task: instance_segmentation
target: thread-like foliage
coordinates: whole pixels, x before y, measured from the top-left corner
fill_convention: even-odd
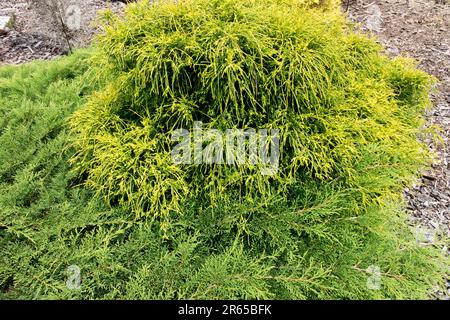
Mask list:
[[[263,0],[245,1],[210,1],[195,0],[176,3],[168,1],[155,6],[143,1],[128,7],[123,18],[105,14],[104,31],[97,41],[98,50],[93,60],[96,73],[108,83],[104,89],[95,94],[71,120],[72,127],[77,136],[75,143],[78,150],[73,162],[81,176],[86,177],[86,185],[105,197],[108,203],[118,203],[134,211],[137,215],[159,216],[180,210],[180,205],[188,198],[202,195],[212,203],[231,194],[238,194],[241,199],[254,199],[280,192],[288,193],[291,186],[300,180],[330,181],[339,177],[350,184],[357,182],[354,165],[363,158],[363,149],[376,147],[385,157],[423,165],[425,156],[416,138],[421,113],[428,102],[427,91],[432,79],[401,59],[392,61],[381,54],[381,48],[372,40],[354,33],[340,14],[333,11],[306,9],[295,2]],[[205,129],[280,129],[280,165],[276,175],[262,175],[259,165],[175,165],[171,157],[173,131],[181,128],[192,130],[195,121],[202,121]]]

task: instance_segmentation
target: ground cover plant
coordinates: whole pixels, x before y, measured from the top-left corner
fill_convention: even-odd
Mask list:
[[[291,1],[214,1],[196,0],[153,6],[144,1],[128,5],[124,19],[105,13],[102,32],[94,48],[54,61],[0,69],[0,273],[0,297],[28,299],[71,298],[100,299],[376,299],[428,298],[431,288],[441,282],[445,262],[437,248],[419,246],[407,224],[401,192],[429,162],[431,156],[417,138],[422,133],[423,116],[433,79],[415,68],[413,62],[405,59],[389,60],[373,40],[356,33],[334,9],[335,2],[308,2],[307,6]],[[172,131],[181,126],[189,128],[200,119],[208,128],[279,128],[281,144],[280,167],[276,175],[265,176],[252,166],[174,165],[170,156]],[[75,281],[73,269],[79,271],[81,282]]]

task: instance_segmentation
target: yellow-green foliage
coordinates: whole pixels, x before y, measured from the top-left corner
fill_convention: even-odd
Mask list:
[[[341,4],[341,0],[296,0],[292,1],[295,2],[299,3],[299,4],[309,8],[320,8],[323,10],[334,10],[338,9],[340,4]]]
[[[234,0],[193,0],[175,4],[170,1],[154,6],[145,1],[128,6],[123,19],[108,13],[104,17],[104,32],[98,39],[98,49],[93,61],[95,74],[108,83],[70,121],[76,136],[75,145],[78,151],[73,163],[89,187],[93,188],[111,204],[118,203],[133,210],[137,215],[164,215],[171,211],[178,211],[181,203],[189,197],[202,195],[212,203],[231,194],[247,199],[268,196],[274,192],[288,193],[291,185],[302,179],[331,180],[339,178],[350,184],[359,182],[353,167],[364,155],[362,150],[376,147],[383,157],[420,164],[426,159],[416,138],[421,112],[427,104],[427,89],[431,82],[429,77],[401,59],[391,61],[380,53],[381,49],[373,40],[354,33],[339,13],[302,8],[297,2],[265,0],[240,1]],[[205,127],[223,130],[235,128],[280,129],[281,168],[275,176],[261,176],[258,166],[174,165],[171,159],[171,136],[174,129],[193,129],[193,121],[202,121]]]
[[[429,154],[416,139],[423,122],[422,112],[428,103],[429,76],[416,70],[412,61],[401,59],[392,61],[382,55],[375,42],[353,32],[336,12],[308,9],[294,1],[196,0],[150,7],[147,0],[128,7],[124,20],[106,13],[105,30],[92,54],[83,51],[56,61],[0,68],[0,299],[422,299],[430,297],[430,290],[448,274],[448,259],[444,260],[437,246],[419,246],[408,228],[401,191],[427,161]],[[202,120],[209,128],[280,128],[282,144],[282,156],[279,174],[269,178],[253,167],[173,165],[170,155],[170,134],[174,128],[192,128],[193,120]],[[81,284],[76,291],[68,286],[74,265],[80,268]],[[380,269],[378,290],[368,287],[372,266]],[[108,207],[92,191],[106,198]],[[69,115],[71,130],[66,127]]]
[[[237,197],[220,199],[217,206],[209,206],[206,198],[191,198],[182,207],[181,214],[174,212],[164,220],[148,218],[136,219],[129,210],[116,206],[109,208],[88,189],[80,186],[67,161],[75,152],[69,145],[75,139],[65,125],[67,117],[80,108],[100,84],[87,82],[89,52],[77,52],[71,56],[52,61],[0,68],[0,299],[329,299],[425,299],[430,297],[430,291],[448,272],[448,260],[442,260],[440,249],[433,246],[419,246],[407,226],[400,193],[396,192],[417,167],[417,150],[411,149],[413,156],[409,159],[403,149],[401,157],[394,157],[394,145],[384,142],[365,145],[361,152],[360,161],[354,165],[354,181],[351,185],[339,178],[331,181],[305,177],[296,182],[288,196],[282,193],[245,201]],[[410,110],[410,122],[417,126],[417,110],[409,102],[419,98],[424,92],[408,84],[422,81],[414,69],[401,67],[393,78],[398,97],[406,90],[417,94],[403,96],[401,104]],[[379,290],[372,290],[366,285],[371,275],[369,266],[380,267]],[[81,282],[78,290],[67,286],[74,281],[71,267],[79,266]]]

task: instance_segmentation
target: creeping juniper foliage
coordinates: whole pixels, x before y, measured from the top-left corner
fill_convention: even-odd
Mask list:
[[[428,94],[434,80],[406,59],[389,60],[375,41],[355,32],[336,9],[338,1],[238,0],[190,0],[150,5],[147,0],[128,5],[123,18],[106,11],[101,20],[103,30],[92,48],[55,61],[0,67],[0,299],[400,299],[427,298],[434,286],[440,284],[447,262],[433,246],[419,246],[406,222],[402,191],[430,161],[431,155],[417,139],[423,132],[423,112],[429,105]],[[276,175],[261,175],[258,165],[175,164],[171,158],[172,132],[180,128],[192,129],[195,121],[202,121],[207,129],[262,128],[280,130],[280,165]],[[377,281],[371,281],[373,270],[379,271]],[[80,279],[74,278],[73,270],[79,271]]]

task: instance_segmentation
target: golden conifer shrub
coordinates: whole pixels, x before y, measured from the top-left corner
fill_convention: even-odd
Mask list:
[[[427,91],[433,81],[429,76],[419,71],[407,60],[391,60],[382,54],[380,46],[373,40],[354,32],[337,10],[323,10],[320,5],[332,5],[336,2],[313,1],[305,7],[304,3],[288,0],[189,0],[176,3],[168,1],[153,5],[144,0],[128,6],[123,18],[106,12],[103,18],[103,33],[98,37],[96,54],[92,60],[93,73],[105,84],[71,120],[77,154],[71,161],[86,185],[101,194],[110,205],[118,204],[141,216],[160,216],[179,211],[181,204],[190,197],[204,197],[206,203],[213,205],[220,199],[231,196],[249,200],[277,194],[289,194],[291,186],[300,180],[327,181],[341,179],[344,183],[358,187],[362,178],[356,172],[355,166],[366,158],[368,150],[376,150],[381,159],[403,163],[411,174],[426,161],[427,155],[416,140],[421,122],[421,113],[428,104]],[[276,174],[262,175],[260,166],[249,163],[242,165],[194,164],[175,164],[171,155],[174,145],[171,137],[176,129],[192,130],[195,123],[202,121],[204,130],[253,129],[279,129],[279,165]]]

